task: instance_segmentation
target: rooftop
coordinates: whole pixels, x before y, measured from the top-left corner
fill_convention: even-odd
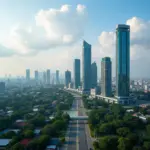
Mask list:
[[[56,145],[48,145],[46,148],[46,150],[50,150],[54,149],[55,150],[56,149]]]
[[[124,29],[130,29],[130,26],[125,24],[118,24],[116,27],[117,30],[118,28],[121,29],[119,28]]]
[[[7,146],[11,140],[12,139],[0,139],[0,146]]]
[[[29,145],[27,144],[32,140],[30,139],[22,139],[24,140],[20,141],[20,145],[21,144],[25,146]]]

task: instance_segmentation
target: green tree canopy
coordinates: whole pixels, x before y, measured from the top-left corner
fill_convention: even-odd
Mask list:
[[[32,138],[34,136],[34,132],[31,130],[25,130],[24,133],[25,138]]]
[[[15,144],[12,148],[12,150],[24,150],[24,146],[19,143]]]
[[[133,145],[132,144],[128,138],[120,137],[118,140],[118,150],[128,150],[132,149]]]
[[[146,150],[150,150],[150,142],[149,141],[145,141],[143,145]]]
[[[127,127],[121,127],[123,128],[118,128],[117,130],[117,134],[124,137],[128,134],[130,133],[130,129]]]
[[[115,136],[106,136],[101,138],[100,137],[99,144],[99,150],[116,150],[117,148],[118,142],[118,138]]]

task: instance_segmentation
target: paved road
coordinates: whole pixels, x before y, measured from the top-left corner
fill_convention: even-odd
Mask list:
[[[92,148],[92,144],[88,128],[88,125],[82,120],[73,120],[75,121],[70,121],[70,122],[67,135],[68,139],[67,140],[65,149],[68,150],[89,150],[87,149]],[[83,105],[82,101],[81,96],[77,96],[76,94],[72,107],[73,110],[77,110],[78,111],[78,115],[80,116],[84,116],[85,114],[85,113],[82,108],[81,110],[80,108],[84,106]]]

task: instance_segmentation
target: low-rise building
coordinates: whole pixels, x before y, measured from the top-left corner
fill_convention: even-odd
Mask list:
[[[0,150],[5,150],[7,145],[8,145],[11,140],[12,139],[0,139]]]

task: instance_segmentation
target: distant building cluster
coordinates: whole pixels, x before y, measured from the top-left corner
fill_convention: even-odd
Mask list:
[[[44,84],[42,85],[50,85],[57,84],[55,85],[61,84],[59,74],[59,70],[56,70],[56,73],[54,74],[51,73],[50,69],[45,70],[47,71],[40,72],[37,70],[34,71],[34,78],[31,79],[30,70],[31,69],[26,69],[26,81],[27,83],[31,83],[32,81],[36,81],[34,82],[38,85]]]
[[[4,93],[5,91],[5,82],[0,82],[0,93]]]

